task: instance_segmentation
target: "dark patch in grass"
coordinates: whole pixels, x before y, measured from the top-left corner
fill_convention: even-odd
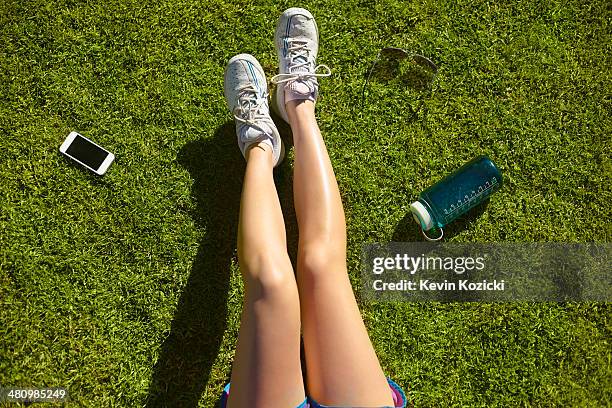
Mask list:
[[[193,215],[202,228],[206,228],[206,235],[200,246],[192,267],[188,282],[181,295],[169,335],[164,342],[153,374],[147,403],[147,407],[169,406],[196,407],[207,382],[226,327],[227,301],[230,265],[234,252],[237,230],[240,198],[244,165],[238,155],[226,153],[235,152],[234,122],[225,124],[217,130],[212,138],[188,143],[181,149],[177,158],[180,164],[188,170],[194,179],[192,194],[197,202],[197,209]]]
[[[427,129],[427,108],[424,103],[432,97],[437,68],[433,63],[422,56],[405,53],[400,49],[396,49],[400,52],[380,52],[378,58],[373,62],[372,66],[363,76],[364,83],[361,96],[361,106],[367,105],[369,96],[370,103],[377,103],[380,99],[380,93],[396,98],[401,98],[404,102],[405,122],[412,123],[421,116],[423,127]],[[374,95],[369,95],[371,90]]]

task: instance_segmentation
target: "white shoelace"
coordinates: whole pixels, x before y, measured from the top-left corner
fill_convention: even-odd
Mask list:
[[[297,40],[289,41],[288,48],[288,53],[290,57],[289,73],[284,73],[278,74],[271,78],[271,82],[278,84],[285,82],[298,80],[307,81],[312,80],[317,77],[327,77],[331,75],[331,71],[329,67],[323,64],[318,65],[312,69],[314,65],[314,61],[310,56],[310,51],[307,47],[307,42]],[[326,72],[316,72],[320,69],[324,69]],[[298,71],[299,68],[303,68],[304,70]]]
[[[235,109],[234,114],[235,119],[240,122],[256,129],[267,135],[272,136],[269,129],[264,129],[255,122],[262,122],[266,123],[270,122],[269,114],[267,112],[264,107],[267,101],[268,94],[266,92],[262,97],[258,97],[258,90],[251,84],[246,84],[239,88],[238,89],[238,104]]]

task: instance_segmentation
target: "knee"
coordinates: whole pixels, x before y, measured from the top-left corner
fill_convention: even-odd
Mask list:
[[[240,259],[240,265],[247,289],[260,298],[288,301],[292,301],[293,296],[297,297],[297,291],[295,277],[288,256],[275,256],[259,255],[245,259]]]
[[[329,275],[340,268],[346,268],[346,256],[344,248],[340,248],[333,245],[313,245],[301,248],[298,257],[298,268],[301,273],[313,278],[322,278]]]

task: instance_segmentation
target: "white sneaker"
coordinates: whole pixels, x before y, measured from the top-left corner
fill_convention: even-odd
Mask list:
[[[318,49],[318,29],[314,18],[310,12],[302,8],[290,8],[281,15],[278,21],[275,34],[275,45],[279,60],[279,74],[274,76],[271,81],[277,84],[273,106],[279,115],[288,122],[285,104],[285,90],[291,91],[299,99],[309,99],[315,101],[318,95],[318,84],[317,77],[326,77],[331,75],[330,69],[325,65],[315,65]],[[320,68],[324,72],[317,73]]]
[[[233,114],[236,122],[236,130],[239,147],[244,157],[249,146],[255,143],[264,142],[270,145],[273,151],[273,162],[275,167],[282,161],[284,154],[284,147],[277,129],[269,114],[267,85],[265,75],[261,66],[253,56],[248,54],[239,54],[230,59],[226,67],[224,77],[224,95],[229,108]]]

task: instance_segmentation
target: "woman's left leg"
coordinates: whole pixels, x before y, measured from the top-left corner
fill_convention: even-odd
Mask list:
[[[298,406],[305,398],[300,359],[300,317],[298,293],[293,271],[286,249],[283,219],[272,176],[272,156],[267,146],[253,148],[249,151],[241,204],[238,244],[238,254],[240,267],[245,283],[245,296],[241,324],[231,380],[231,387],[228,407],[273,407],[286,408]]]
[[[287,253],[285,228],[280,204],[273,178],[273,167],[279,162],[280,138],[268,112],[266,98],[266,80],[260,65],[252,56],[242,54],[231,59],[226,70],[225,79],[225,92],[228,103],[237,120],[238,143],[247,161],[241,200],[238,234],[238,259],[245,286],[245,293],[241,324],[232,372],[228,408],[252,407],[281,408],[296,407],[305,400],[305,394],[300,361],[300,314],[298,293],[294,273]]]

